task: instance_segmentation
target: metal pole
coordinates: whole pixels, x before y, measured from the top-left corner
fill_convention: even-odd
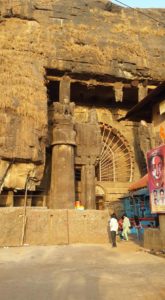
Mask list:
[[[21,242],[21,246],[25,245],[24,244],[25,231],[27,219],[26,215],[27,199],[28,185],[30,177],[30,171],[27,176],[27,179],[25,185],[25,195],[24,202],[23,217],[23,222],[22,233]]]

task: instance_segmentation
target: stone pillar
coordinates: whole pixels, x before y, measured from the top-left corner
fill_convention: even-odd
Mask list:
[[[74,207],[75,197],[75,184],[74,163],[74,149],[72,145],[58,145],[58,144],[53,146],[52,153],[52,163],[51,184],[51,208],[72,208]]]
[[[86,169],[84,164],[81,169],[81,197],[80,201],[81,199],[81,203],[85,208],[86,204]]]
[[[64,99],[69,99],[70,102],[70,78],[68,76],[64,76],[61,80],[60,82],[59,97],[60,102],[63,103]]]
[[[9,191],[7,195],[6,201],[6,205],[7,207],[12,206],[13,208],[14,204],[14,195],[13,191]]]
[[[88,122],[82,123],[76,123],[75,127],[76,129],[76,158],[75,158],[77,165],[82,165],[81,172],[81,202],[86,208],[91,209],[96,209],[95,182],[95,168],[96,162],[99,158],[100,153],[101,149],[101,133],[100,128],[98,123],[97,112],[95,109],[90,109],[88,117]]]
[[[138,85],[138,100],[139,102],[144,99],[147,95],[148,90],[147,86],[146,86],[141,83]]]
[[[88,209],[94,209],[96,208],[95,184],[95,166],[93,165],[86,165],[82,167],[81,180],[81,201],[84,206]]]
[[[86,208],[91,209],[96,209],[95,188],[95,169],[94,165],[86,165],[86,187],[87,193],[86,198],[87,196],[86,201]]]
[[[116,82],[114,85],[113,89],[114,89],[115,94],[115,98],[116,102],[122,102],[123,100],[123,83],[121,82]]]
[[[55,208],[59,209],[70,208],[74,208],[75,198],[75,179],[74,156],[75,138],[76,134],[74,130],[73,118],[74,103],[70,101],[70,79],[64,75],[60,83],[60,102],[55,102],[52,108],[51,121],[53,125],[52,132],[52,139],[51,143],[52,147],[52,159],[51,178],[50,195],[49,208]]]

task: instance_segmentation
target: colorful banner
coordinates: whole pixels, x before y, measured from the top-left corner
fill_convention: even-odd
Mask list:
[[[148,174],[149,190],[150,196],[151,212],[154,213],[165,213],[165,145],[160,146],[160,147],[153,149],[147,153],[147,160]]]

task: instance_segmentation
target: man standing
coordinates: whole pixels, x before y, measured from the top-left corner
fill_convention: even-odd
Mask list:
[[[123,236],[126,241],[128,241],[128,235],[130,232],[130,225],[131,227],[130,221],[126,214],[124,214],[123,227]]]
[[[160,204],[163,205],[165,204],[164,190],[165,189],[160,189]]]
[[[158,199],[157,190],[153,190],[153,201],[152,201],[154,205],[158,205],[159,203]]]
[[[163,187],[164,179],[163,173],[164,167],[164,156],[159,153],[155,153],[154,155],[150,157],[148,161],[149,171],[149,178],[151,183],[154,188],[159,188]]]
[[[117,247],[116,242],[116,236],[118,229],[118,223],[117,218],[115,213],[114,212],[111,216],[110,223],[110,229],[111,235],[112,247]]]

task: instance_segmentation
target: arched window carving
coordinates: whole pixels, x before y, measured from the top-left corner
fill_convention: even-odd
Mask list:
[[[116,129],[109,125],[102,123],[100,123],[101,132],[102,136],[102,147],[100,155],[100,158],[96,167],[96,173],[98,181],[103,181],[124,182],[131,182],[133,178],[133,155],[131,150],[129,144],[122,134]]]

